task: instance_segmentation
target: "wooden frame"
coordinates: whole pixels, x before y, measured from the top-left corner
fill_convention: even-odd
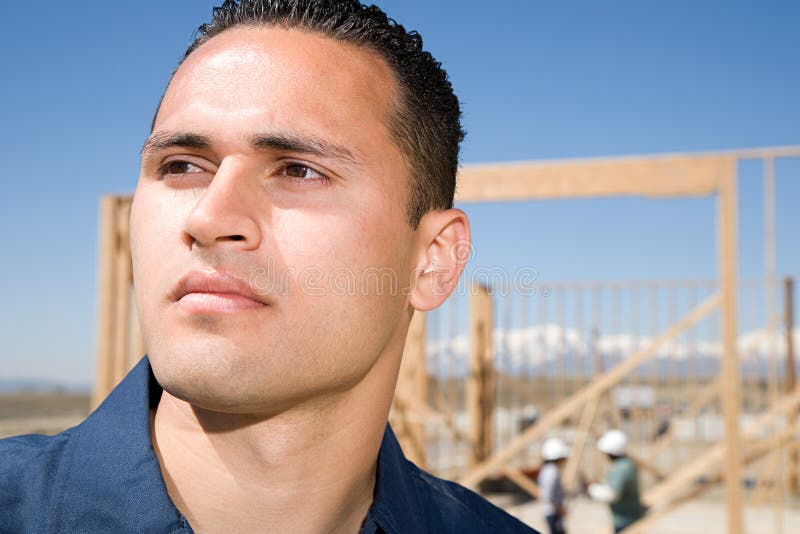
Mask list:
[[[659,348],[679,334],[710,314],[718,308],[721,300],[718,294],[708,299],[696,308],[682,320],[638,351],[578,391],[560,405],[546,414],[534,424],[518,435],[503,449],[495,453],[469,472],[459,482],[468,487],[475,487],[478,483],[498,470],[532,442],[540,438],[549,430],[560,424],[583,407],[589,399],[596,398],[602,395],[621,381],[634,369],[654,356]]]
[[[606,159],[493,166],[474,166],[461,172],[458,201],[538,200],[605,196],[638,195],[657,197],[688,196],[717,194],[718,202],[717,214],[718,258],[723,356],[722,370],[724,386],[721,391],[725,428],[726,497],[728,518],[728,531],[732,534],[741,534],[742,527],[741,457],[739,419],[741,399],[740,368],[735,346],[737,329],[736,291],[737,283],[737,160],[748,157],[773,158],[777,155],[800,156],[800,146],[736,153],[709,155]],[[567,401],[510,443],[505,449],[471,471],[461,481],[467,485],[474,485],[500,466],[508,462],[514,454],[584,404],[590,396],[594,384],[610,383],[605,375]]]
[[[474,467],[461,481],[473,486],[492,473],[500,472],[516,452],[586,405],[589,399],[598,399],[637,365],[651,357],[658,345],[718,308],[721,312],[723,352],[723,374],[720,400],[724,410],[725,436],[723,455],[725,464],[728,533],[741,534],[741,442],[739,432],[740,386],[739,365],[735,347],[736,333],[737,188],[736,165],[741,160],[800,156],[800,147],[775,147],[703,154],[689,154],[466,166],[460,171],[456,202],[539,200],[636,195],[651,197],[670,197],[718,195],[718,258],[720,293],[699,307],[648,347],[599,377],[520,435],[501,451],[490,452],[487,439],[491,416],[485,406],[478,407],[478,399],[489,400],[491,381],[472,379],[468,403],[472,421],[484,428],[470,430]],[[131,290],[130,244],[127,237],[131,197],[104,197],[101,201],[100,226],[98,328],[96,381],[92,401],[96,407],[141,355],[144,348],[138,328]],[[424,418],[439,414],[428,406],[424,369],[424,324],[421,331],[411,328],[405,361],[417,369],[401,371],[398,408]],[[409,432],[418,443],[424,443],[425,425],[417,420],[409,423]],[[483,362],[491,352],[491,343],[484,345],[490,334],[479,341]],[[419,449],[417,460],[424,463],[424,446]],[[594,414],[585,413],[589,425]]]
[[[728,158],[683,156],[685,157],[651,157],[606,159],[468,166],[461,171],[458,179],[457,202],[484,201],[539,200],[608,196],[639,195],[654,197],[667,197],[709,195],[716,192],[721,179],[728,174]]]

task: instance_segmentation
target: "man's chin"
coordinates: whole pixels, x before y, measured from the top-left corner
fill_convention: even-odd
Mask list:
[[[248,399],[240,392],[233,391],[229,388],[224,390],[215,384],[200,380],[187,381],[185,376],[177,380],[167,379],[160,383],[165,393],[177,400],[190,406],[196,412],[204,412],[226,414],[246,414],[255,412],[259,407],[250,405],[253,399]]]
[[[201,411],[225,414],[257,414],[268,415],[277,413],[289,407],[297,399],[281,395],[281,384],[270,384],[268,379],[262,384],[257,384],[254,380],[254,371],[245,369],[236,371],[230,366],[215,364],[203,365],[202,358],[193,358],[191,362],[177,358],[166,360],[156,359],[152,366],[156,380],[166,393],[179,401],[187,404],[197,412]],[[292,392],[291,397],[295,396],[296,392]]]

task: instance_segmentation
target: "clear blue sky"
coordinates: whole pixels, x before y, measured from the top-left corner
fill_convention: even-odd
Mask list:
[[[520,0],[497,3],[457,0],[388,0],[378,3],[406,27],[419,30],[428,49],[444,63],[463,102],[467,139],[463,148],[463,163],[708,150],[800,143],[800,3],[789,1],[731,2],[649,1],[584,2]],[[147,134],[152,113],[169,75],[198,24],[208,18],[213,0],[141,0],[136,2],[64,1],[14,2],[3,10],[3,28],[0,34],[0,155],[2,243],[0,329],[3,341],[0,378],[34,377],[88,384],[93,377],[95,328],[97,201],[102,193],[132,191],[138,172],[138,150]],[[656,201],[616,199],[608,200],[465,206],[473,219],[478,264],[508,267],[534,266],[543,280],[710,277],[715,273],[712,199]],[[795,161],[778,166],[778,265],[780,273],[800,273],[800,209],[800,165]],[[746,276],[762,275],[760,168],[744,164],[741,170],[741,271]]]

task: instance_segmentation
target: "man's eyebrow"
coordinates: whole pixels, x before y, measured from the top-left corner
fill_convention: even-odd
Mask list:
[[[207,149],[212,145],[209,137],[198,134],[186,132],[161,132],[151,135],[145,142],[140,152],[142,154],[152,151],[162,150],[173,147],[179,147],[197,149]]]
[[[352,165],[357,164],[357,159],[348,149],[314,137],[301,135],[283,133],[257,134],[251,138],[251,145],[257,149],[268,150],[277,150],[307,154],[339,160],[344,163]]]

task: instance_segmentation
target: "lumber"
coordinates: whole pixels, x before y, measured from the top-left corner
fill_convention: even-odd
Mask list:
[[[536,423],[517,436],[505,447],[469,471],[460,481],[462,485],[473,488],[482,480],[505,464],[518,453],[532,442],[576,412],[590,398],[596,398],[618,383],[641,364],[654,356],[660,347],[714,311],[720,304],[720,294],[714,294],[694,309],[681,320],[628,358],[622,361],[603,375],[599,376],[545,415]]]
[[[704,196],[715,192],[720,181],[731,171],[730,156],[651,156],[542,162],[487,164],[465,166],[458,175],[456,202],[533,200],[634,195],[653,197]]]

